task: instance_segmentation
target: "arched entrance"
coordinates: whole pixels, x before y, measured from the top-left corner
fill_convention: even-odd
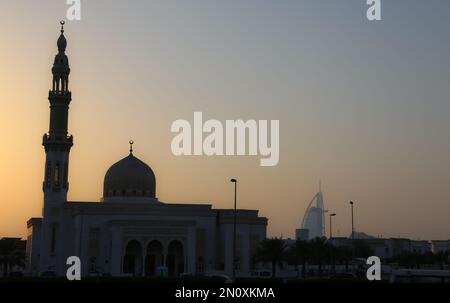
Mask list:
[[[127,245],[125,250],[125,254],[123,260],[123,272],[128,274],[132,274],[134,276],[140,276],[142,273],[142,247],[140,243],[135,240],[131,240]]]
[[[169,243],[168,249],[167,260],[166,264],[168,268],[168,272],[169,276],[177,276],[182,273],[184,272],[184,259],[183,246],[181,242],[177,240],[175,240]]]
[[[153,276],[157,275],[157,271],[158,267],[163,266],[164,262],[163,252],[163,248],[162,243],[156,240],[152,240],[147,246],[146,252],[145,267],[145,275],[148,276]]]

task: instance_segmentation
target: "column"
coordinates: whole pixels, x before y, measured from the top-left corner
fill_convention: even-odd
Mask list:
[[[188,228],[188,233],[187,240],[184,244],[183,251],[185,252],[183,253],[187,255],[187,273],[195,273],[196,271],[196,250],[195,252],[196,246],[196,230],[195,226],[193,226]]]
[[[146,263],[147,247],[145,246],[145,242],[144,240],[144,245],[142,245],[142,277],[145,277],[145,269]]]
[[[240,257],[241,261],[241,269],[240,271],[246,275],[250,273],[250,244],[249,227],[248,225],[242,226],[242,224],[240,229],[241,241],[241,253]]]
[[[122,238],[121,233],[119,228],[115,227],[114,226],[111,230],[111,238],[112,242],[111,249],[111,254],[110,267],[111,273],[113,276],[117,276],[121,274],[122,272],[122,257],[123,253],[122,248]]]
[[[232,277],[233,273],[233,224],[226,224],[225,226],[224,224],[223,239],[224,258],[225,268],[225,273],[231,277]]]

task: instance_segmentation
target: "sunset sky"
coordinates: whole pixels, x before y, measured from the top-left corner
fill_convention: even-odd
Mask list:
[[[260,209],[260,214],[269,218],[268,235],[292,237],[301,222],[306,206],[317,191],[321,179],[326,209],[336,213],[333,223],[334,236],[349,236],[351,228],[349,200],[355,201],[355,229],[376,236],[421,239],[450,239],[450,0],[382,0],[382,21],[370,22],[366,19],[367,6],[363,0],[302,0],[144,1],[82,0],[82,20],[66,22],[65,32],[68,42],[67,53],[71,66],[70,85],[72,100],[69,115],[69,132],[75,137],[70,156],[70,201],[99,201],[102,195],[103,177],[110,166],[128,154],[128,141],[133,138],[135,155],[152,167],[156,175],[158,198],[164,202],[212,204],[216,208],[231,208],[233,204],[233,187],[229,180],[232,176],[238,179],[238,204],[239,208]],[[49,115],[48,91],[51,86],[51,68],[55,54],[60,20],[65,18],[67,5],[61,0],[0,0],[0,166],[0,236],[25,236],[27,219],[41,215],[43,199],[42,186],[45,155],[41,136],[48,131]],[[260,167],[259,156],[208,157],[204,156],[173,156],[170,147],[174,134],[170,132],[171,123],[179,118],[193,121],[194,111],[202,111],[204,119],[280,120],[280,161],[276,167]]]

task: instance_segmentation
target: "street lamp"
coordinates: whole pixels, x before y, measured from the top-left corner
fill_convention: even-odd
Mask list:
[[[335,261],[334,250],[332,249],[331,248],[332,265],[332,272],[335,273]],[[330,213],[330,237],[329,239],[331,242],[332,238],[332,217],[336,216],[336,213],[332,213],[331,215]]]
[[[351,231],[352,240],[354,240],[354,213],[353,208],[354,202],[352,201],[349,202],[351,206],[351,225],[352,223],[351,227],[352,233]]]
[[[237,179],[232,178],[231,180],[230,178],[230,182],[234,183],[234,212],[233,231],[233,263],[232,261],[233,269],[233,278],[235,281],[236,275],[236,220],[237,208],[236,210],[237,204]]]
[[[332,217],[337,216],[335,215],[337,214],[334,213],[330,214],[330,241],[332,238]]]

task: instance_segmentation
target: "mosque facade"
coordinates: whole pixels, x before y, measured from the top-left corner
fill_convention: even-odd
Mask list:
[[[128,155],[110,167],[104,176],[103,197],[100,201],[90,202],[67,201],[69,186],[68,174],[70,149],[73,145],[73,138],[68,132],[69,105],[72,99],[69,87],[70,63],[65,52],[67,45],[63,26],[57,42],[58,51],[52,69],[53,79],[48,99],[50,103],[50,130],[42,137],[46,155],[43,189],[44,196],[42,217],[28,219],[27,257],[29,272],[34,276],[49,272],[61,277],[66,275],[68,257],[75,256],[81,258],[81,276],[104,274],[114,276],[155,276],[159,275],[176,276],[183,274],[200,274],[205,272],[220,271],[231,276],[233,272],[233,262],[238,275],[248,275],[252,269],[252,257],[261,240],[266,239],[267,218],[258,216],[258,210],[236,210],[236,248],[234,260],[234,209],[214,209],[210,204],[178,204],[162,202],[156,196],[156,177],[151,167],[136,157],[131,146]]]

